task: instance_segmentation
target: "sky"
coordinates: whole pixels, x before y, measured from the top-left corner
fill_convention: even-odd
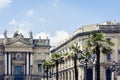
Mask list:
[[[43,39],[48,37],[50,40],[52,46],[56,45],[57,44],[61,41],[63,40],[73,33],[74,31],[82,26],[96,23],[100,24],[106,21],[111,21],[113,20],[120,21],[120,0],[0,0],[0,37],[3,37],[3,33],[6,29],[8,32],[8,36],[12,37],[15,31],[19,31],[19,33],[21,33],[26,37],[28,37],[28,33],[31,31],[33,32],[34,38],[39,38],[40,35]]]

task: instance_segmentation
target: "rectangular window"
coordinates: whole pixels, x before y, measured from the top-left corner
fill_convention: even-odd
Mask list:
[[[38,72],[42,72],[42,64],[38,64]]]
[[[108,52],[106,56],[107,60],[111,60],[111,54],[109,53]]]

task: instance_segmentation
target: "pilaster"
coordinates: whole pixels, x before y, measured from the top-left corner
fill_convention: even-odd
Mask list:
[[[5,75],[7,75],[8,71],[7,65],[8,67],[7,61],[8,61],[7,57],[7,53],[5,51],[4,55],[5,59]]]

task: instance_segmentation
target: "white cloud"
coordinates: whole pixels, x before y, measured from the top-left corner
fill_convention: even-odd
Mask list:
[[[26,13],[27,16],[32,17],[34,15],[34,11],[31,9],[32,10],[28,10]]]
[[[45,38],[50,37],[50,33],[48,32],[44,32],[46,31],[42,32],[36,35],[35,38],[37,38],[41,37],[41,39],[47,39]]]
[[[31,24],[27,21],[18,21],[20,22],[16,21],[16,19],[14,17],[13,19],[9,21],[9,25],[12,25],[16,27],[25,29],[25,28],[30,26]]]
[[[67,32],[63,31],[57,31],[55,35],[56,36],[52,36],[50,37],[51,41],[51,44],[54,45],[55,45],[60,42],[67,38],[69,35]]]
[[[12,0],[0,0],[0,9],[5,7],[12,3]]]
[[[1,33],[0,38],[4,38],[4,37]]]
[[[41,37],[41,39],[46,39],[48,37],[50,40],[50,42],[52,46],[57,44],[67,38],[69,35],[67,32],[63,31],[57,31],[55,35],[53,36],[48,32],[42,32],[36,35],[35,38],[37,38]]]
[[[12,25],[17,25],[17,22],[15,18],[13,18],[10,22],[9,20],[9,24]]]
[[[18,31],[20,33],[24,34],[24,36],[28,36],[25,34],[28,34],[29,28],[31,26],[30,22],[26,21],[18,21],[14,18],[9,21],[9,25],[13,25],[12,26],[13,31],[12,29],[13,32]]]

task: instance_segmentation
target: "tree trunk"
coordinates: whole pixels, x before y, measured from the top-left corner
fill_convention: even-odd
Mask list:
[[[75,76],[75,80],[78,80],[78,76],[77,63],[77,55],[75,54],[74,60],[74,64]]]
[[[96,63],[96,71],[97,79],[95,80],[100,80],[100,48],[98,44],[96,47],[96,54],[97,58]]]
[[[58,64],[59,64],[57,60],[56,62],[56,80],[58,80]]]

